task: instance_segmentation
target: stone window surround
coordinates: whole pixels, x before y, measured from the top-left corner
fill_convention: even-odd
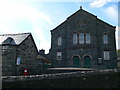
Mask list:
[[[85,38],[86,44],[90,44],[91,38],[91,37],[90,33],[86,33],[86,37]]]
[[[62,58],[62,53],[63,52],[59,51],[55,54],[58,54],[56,56],[57,60],[61,60]]]
[[[80,34],[79,32],[79,44],[85,44],[85,33],[81,32]]]
[[[78,36],[76,32],[74,32],[72,38],[73,36],[72,41],[73,39],[73,44],[77,44],[78,42]]]
[[[61,46],[62,44],[62,36],[59,35],[58,38],[58,46]]]
[[[90,32],[79,32],[77,33],[78,32],[74,32],[73,34],[72,32],[72,40],[73,40],[73,35],[76,33],[77,34],[77,43],[74,45],[80,44],[82,43],[80,43],[79,39],[79,35],[80,33],[84,33],[84,43],[81,44],[85,44],[91,44],[91,34]],[[90,42],[89,40],[90,43],[86,43],[86,34],[89,33],[90,35]],[[72,41],[72,44],[74,44],[73,41]]]
[[[103,53],[103,59],[106,60],[110,60],[110,51],[108,50],[104,50]]]
[[[8,49],[8,45],[4,45],[3,47],[2,45],[2,50],[7,50]]]
[[[109,43],[108,40],[108,34],[109,33],[105,32],[103,34],[103,44],[108,44]]]

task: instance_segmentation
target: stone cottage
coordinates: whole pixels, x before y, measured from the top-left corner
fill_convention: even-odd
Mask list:
[[[31,34],[32,33],[21,33],[19,34],[6,34],[0,35],[0,43],[2,58],[2,73],[3,77],[5,75],[23,75],[23,71],[26,67],[28,70],[28,74],[33,74],[37,73],[38,70],[38,73],[40,69],[37,67],[41,62],[37,59],[38,51],[33,38]]]
[[[76,12],[70,16],[62,23],[52,30],[51,31],[51,42],[50,55],[50,59],[52,63],[53,67],[71,67],[90,68],[105,69],[116,68],[117,64],[116,51],[115,29],[116,27],[109,24],[97,18],[98,17],[82,9],[82,7],[80,7],[80,9]]]

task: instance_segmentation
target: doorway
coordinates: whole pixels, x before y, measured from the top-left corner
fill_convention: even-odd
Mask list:
[[[84,59],[84,67],[87,68],[91,68],[91,58],[89,56],[85,56]]]
[[[80,67],[80,58],[78,56],[74,56],[73,59],[73,66],[76,67]]]

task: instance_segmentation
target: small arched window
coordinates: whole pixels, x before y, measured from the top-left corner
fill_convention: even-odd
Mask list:
[[[105,33],[104,32],[103,39],[103,44],[108,44],[108,35]]]
[[[77,44],[77,34],[75,32],[73,35],[73,44]]]
[[[86,33],[86,44],[90,44],[90,33]]]
[[[62,44],[62,37],[60,35],[58,38],[58,46],[61,46]]]
[[[79,44],[84,44],[84,33],[80,33],[79,36]]]

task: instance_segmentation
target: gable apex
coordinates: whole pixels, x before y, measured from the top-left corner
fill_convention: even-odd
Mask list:
[[[75,15],[79,13],[80,14],[85,13],[94,17],[98,17],[97,16],[83,9],[81,5],[79,10],[78,10],[67,18],[68,19]]]
[[[87,15],[87,19],[89,17],[94,17],[92,18],[96,19],[97,22],[100,22],[105,24],[111,27],[115,28],[117,27],[113,26],[110,24],[106,22],[105,21],[98,18],[97,15],[95,15],[83,9],[81,5],[79,10],[78,10],[74,13],[73,14],[66,18],[66,20],[53,29],[52,28],[51,33],[52,31],[56,31],[58,27],[60,28],[62,26],[66,23],[67,23],[68,20],[73,18],[74,17],[78,16],[82,14],[83,14],[83,17],[85,13]]]
[[[99,20],[100,22],[110,26],[114,28],[116,28],[116,27],[111,25],[111,24],[108,23],[103,20],[100,19],[95,15],[83,9],[81,5],[80,8],[80,9],[67,18],[67,19],[71,18],[78,13],[80,14],[83,13],[87,13],[85,14],[90,15],[96,18],[98,22]]]

